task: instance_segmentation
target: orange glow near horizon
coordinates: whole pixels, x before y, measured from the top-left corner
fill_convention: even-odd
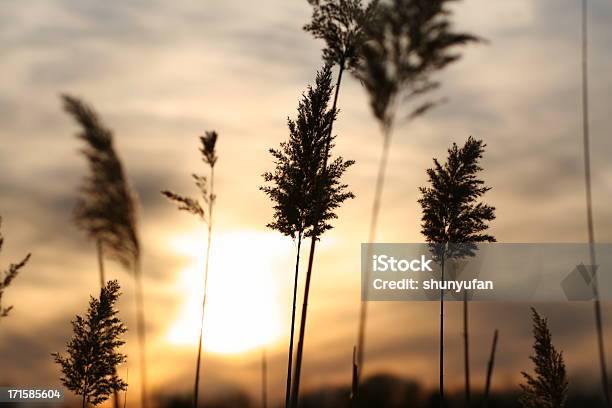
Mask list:
[[[290,240],[269,232],[247,231],[213,234],[204,329],[204,350],[220,354],[234,354],[246,352],[278,340],[284,335],[285,325],[282,320],[282,311],[278,297],[284,293],[274,276],[279,261],[291,257],[293,251]],[[167,333],[166,340],[175,345],[195,345],[198,341],[198,331],[200,324],[204,262],[205,235],[195,234],[174,237],[169,244],[176,251],[192,259],[192,263],[181,271],[176,286],[184,295],[180,311]]]

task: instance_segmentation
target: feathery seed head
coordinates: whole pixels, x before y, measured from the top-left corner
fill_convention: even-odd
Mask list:
[[[480,40],[473,35],[454,31],[449,17],[451,13],[445,6],[453,0],[389,0],[378,3],[375,15],[365,27],[365,41],[360,50],[359,64],[355,70],[355,75],[363,84],[370,98],[370,104],[374,115],[384,129],[389,129],[395,119],[396,104],[410,101],[425,94],[438,87],[439,83],[431,79],[432,74],[460,58],[460,54],[454,51],[457,47]],[[438,102],[426,100],[411,111],[408,117],[413,118],[424,113]]]
[[[203,146],[200,149],[204,161],[213,168],[218,158],[216,154],[215,148],[218,135],[216,131],[206,131],[204,136],[199,137]]]
[[[201,205],[199,200],[187,196],[183,196],[167,190],[161,191],[161,194],[176,204],[179,210],[185,211],[195,215],[210,226],[210,216],[216,197],[212,190],[212,176],[218,157],[216,153],[216,144],[218,137],[217,131],[206,131],[204,136],[200,137],[201,146],[199,150],[202,156],[202,160],[209,165],[211,172],[211,176],[210,180],[204,176],[196,174],[191,175],[203,201],[207,205],[208,209]]]
[[[325,47],[323,51],[323,59],[328,63],[335,64],[353,71],[357,66],[360,55],[361,48],[366,39],[365,28],[374,17],[378,1],[374,0],[368,6],[364,8],[361,0],[308,0],[313,7],[312,21],[303,27],[316,38],[325,41]]]
[[[81,151],[87,160],[90,172],[84,179],[80,189],[80,195],[74,211],[74,219],[77,226],[85,231],[91,238],[100,242],[106,256],[117,261],[128,270],[135,273],[139,270],[140,254],[140,245],[137,231],[136,198],[126,179],[121,162],[114,148],[112,132],[104,126],[94,110],[80,99],[66,95],[62,95],[64,110],[75,119],[82,129],[76,136],[86,143]]]
[[[267,227],[277,230],[285,235],[293,237],[318,235],[331,228],[330,220],[337,218],[335,211],[346,199],[354,197],[348,190],[348,186],[340,182],[342,174],[355,162],[337,158],[330,162],[328,161],[333,144],[329,136],[330,127],[337,114],[328,106],[332,92],[331,77],[331,64],[327,63],[317,74],[314,86],[309,86],[298,104],[298,113],[296,119],[288,119],[289,140],[281,143],[279,149],[270,149],[276,165],[274,171],[263,173],[264,181],[268,184],[260,188],[274,203],[274,219]],[[322,168],[327,160],[327,169]]]

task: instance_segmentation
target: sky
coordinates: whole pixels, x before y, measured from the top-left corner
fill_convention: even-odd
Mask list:
[[[312,11],[306,1],[160,1],[29,0],[4,2],[0,10],[0,212],[5,243],[0,259],[3,266],[32,251],[32,259],[2,299],[16,307],[0,325],[0,382],[25,385],[58,385],[59,372],[49,353],[61,350],[70,335],[70,319],[85,310],[89,295],[99,290],[94,247],[70,221],[78,186],[86,170],[74,124],[61,108],[60,93],[76,95],[93,104],[107,125],[114,130],[116,147],[139,199],[151,382],[156,393],[189,392],[193,376],[206,227],[167,202],[158,192],[169,188],[180,193],[195,193],[189,174],[207,171],[199,158],[197,137],[207,130],[218,130],[217,197],[202,387],[206,397],[238,388],[256,396],[261,349],[268,349],[270,396],[279,399],[283,394],[294,246],[293,241],[265,228],[272,215],[272,205],[260,190],[262,174],[274,166],[268,150],[287,138],[286,117],[293,117],[300,97],[321,66],[321,43],[302,30]],[[492,188],[485,199],[497,208],[491,232],[501,242],[584,242],[586,238],[580,104],[580,3],[574,0],[508,1],[465,0],[454,5],[456,27],[479,35],[488,41],[465,49],[463,59],[437,76],[443,87],[435,94],[448,100],[418,120],[398,124],[395,129],[377,238],[378,242],[421,242],[418,188],[426,182],[425,169],[453,143],[463,143],[469,135],[485,140],[484,179]],[[347,76],[340,93],[335,154],[357,161],[344,178],[357,197],[341,207],[335,226],[322,240],[313,275],[304,366],[303,388],[349,383],[358,316],[360,243],[366,241],[376,171],[382,139],[360,83]],[[434,387],[437,376],[437,307],[436,303],[372,303],[368,329],[367,372],[390,372]],[[597,242],[612,242],[612,174],[609,106],[612,102],[611,4],[603,0],[590,1],[590,102],[595,230]],[[517,387],[521,371],[529,367],[530,339],[529,304],[472,304],[473,384],[481,387],[493,329],[502,332],[494,388]],[[573,383],[589,386],[597,383],[592,304],[537,304],[548,317],[557,343],[564,351]],[[462,376],[460,305],[447,306],[447,381],[450,387],[461,387]],[[134,327],[134,292],[131,276],[109,262],[109,277],[120,279],[124,294],[119,306],[128,327]],[[129,377],[137,390],[135,330],[128,332]],[[612,307],[605,305],[604,323],[610,327]]]

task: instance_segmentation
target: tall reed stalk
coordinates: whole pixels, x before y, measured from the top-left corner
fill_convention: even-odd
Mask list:
[[[311,238],[311,242],[305,286],[300,324],[299,337],[296,358],[295,373],[293,379],[291,401],[291,408],[298,408],[299,396],[299,392],[303,354],[304,340],[306,328],[308,301],[313,265],[316,242],[316,238]]]
[[[369,236],[369,243],[375,242],[386,171],[394,126],[400,102],[413,101],[439,87],[439,83],[430,79],[433,74],[460,58],[460,54],[452,52],[456,47],[480,40],[472,35],[453,31],[449,11],[446,7],[452,0],[390,0],[378,3],[375,17],[367,26],[364,34],[367,40],[361,48],[361,56],[356,74],[364,86],[369,96],[371,109],[380,126],[383,139],[370,221]],[[362,298],[360,309],[357,347],[359,371],[363,373],[367,316],[367,302]],[[425,113],[438,102],[426,101],[417,104],[408,115],[407,119],[413,119]],[[366,268],[364,280],[368,280],[370,271]],[[371,255],[372,249],[369,245],[367,255]]]
[[[101,288],[106,286],[104,258],[116,261],[133,276],[135,283],[135,292],[140,366],[141,404],[144,408],[148,406],[147,388],[146,343],[145,320],[142,282],[140,264],[140,244],[137,230],[136,197],[128,183],[120,160],[114,148],[112,131],[103,124],[94,109],[81,100],[70,95],[62,95],[64,110],[75,119],[82,129],[76,136],[86,144],[81,150],[88,163],[89,173],[84,179],[79,190],[79,197],[74,210],[74,222],[82,230],[95,242]],[[119,406],[118,394],[115,390],[114,397],[115,408]]]
[[[292,302],[291,324],[290,331],[290,337],[288,355],[287,371],[285,393],[285,408],[288,408],[290,404],[292,376],[293,360],[293,350],[294,344],[295,324],[299,276],[300,253],[302,240],[302,234],[300,233],[298,237],[296,256]]]
[[[96,250],[97,254],[98,266],[100,278],[100,289],[102,290],[105,286],[105,271],[104,264],[102,243],[99,238],[96,242]],[[119,395],[117,390],[113,390],[113,404],[114,408],[119,408]]]
[[[471,403],[471,395],[470,374],[469,351],[469,319],[468,300],[468,296],[467,291],[465,291],[463,301],[463,329],[464,351],[464,372],[465,390],[465,394],[466,406],[469,407]]]
[[[376,239],[376,233],[379,215],[382,202],[382,195],[384,187],[385,175],[387,166],[392,133],[392,124],[384,125],[382,130],[383,138],[382,151],[379,162],[374,192],[374,198],[371,212],[368,239],[368,243],[374,243]],[[362,376],[364,361],[367,314],[367,301],[362,298],[360,305],[359,321],[357,345],[357,366],[360,371],[358,378]],[[372,246],[368,245],[367,253],[365,259],[372,259]],[[364,280],[368,283],[370,274],[370,270],[366,268]],[[367,293],[361,295],[367,297]]]
[[[593,215],[592,202],[592,194],[591,171],[590,148],[589,103],[588,80],[588,7],[587,0],[582,0],[582,46],[581,50],[582,68],[582,111],[583,133],[583,143],[585,178],[585,184],[587,223],[590,259],[590,264],[594,267],[593,276],[594,308],[601,379],[606,407],[611,408],[611,401],[607,370],[605,351],[601,305],[598,284],[596,265],[595,239]]]
[[[296,408],[298,399],[308,301],[313,264],[314,250],[318,237],[327,230],[332,228],[330,221],[338,216],[333,212],[348,198],[352,198],[353,194],[347,191],[347,186],[340,183],[341,176],[353,162],[338,158],[330,162],[328,160],[332,145],[329,135],[330,127],[337,113],[329,108],[332,86],[331,64],[328,63],[317,75],[316,84],[305,92],[298,106],[298,119],[288,121],[290,133],[289,141],[281,143],[281,149],[270,151],[276,160],[276,169],[274,173],[266,173],[264,177],[272,186],[263,188],[276,203],[275,220],[282,219],[281,228],[288,218],[281,218],[288,214],[293,218],[304,222],[298,225],[306,227],[304,235],[312,239],[305,285],[298,341],[292,383],[290,405]],[[291,206],[283,207],[282,202],[292,202]]]
[[[276,165],[274,172],[267,172],[263,174],[264,179],[267,184],[259,188],[265,192],[274,203],[274,220],[266,226],[280,232],[297,242],[296,257],[294,273],[290,333],[288,352],[285,397],[285,407],[289,407],[292,378],[294,335],[298,289],[301,247],[304,236],[310,229],[308,217],[309,185],[304,176],[309,170],[302,165],[309,162],[304,160],[295,153],[303,151],[298,139],[294,138],[288,143],[281,145],[281,149],[270,149],[270,152],[275,159]],[[295,131],[295,125],[289,122],[290,131]]]
[[[141,395],[143,395],[141,405],[143,408],[147,408],[149,404],[148,402],[147,351],[145,314],[144,293],[142,278],[142,273],[140,268],[140,264],[138,264],[135,270],[134,276],[135,282],[135,295],[137,315],[137,329],[139,349],[139,362],[141,373]]]
[[[211,253],[211,249],[213,225],[213,211],[216,198],[214,191],[214,177],[215,165],[217,161],[216,146],[218,135],[216,131],[207,131],[204,136],[200,137],[201,146],[199,150],[201,154],[203,162],[209,167],[209,178],[193,173],[192,177],[200,193],[201,197],[207,208],[202,207],[198,199],[182,196],[167,190],[161,193],[177,205],[178,209],[195,215],[207,225],[207,232],[206,255],[204,269],[202,302],[200,328],[195,373],[193,407],[197,408],[199,400],[199,389],[204,330],[204,325],[208,284],[209,266]]]
[[[206,254],[203,289],[202,303],[200,327],[195,374],[194,391],[194,408],[197,408],[198,404],[199,388],[201,364],[201,358],[203,343],[204,321],[205,317],[208,281],[212,237],[213,221],[214,185],[214,165],[211,165],[210,178],[210,191],[209,206],[208,210],[209,218],[207,236]]]
[[[375,20],[379,1],[373,0],[365,8],[360,0],[308,0],[313,6],[313,13],[311,22],[304,27],[305,31],[311,32],[315,38],[324,40],[326,45],[323,51],[323,58],[327,64],[338,65],[338,73],[332,107],[333,112],[337,112],[337,104],[344,71],[348,70],[355,75],[362,58],[361,50],[367,39],[368,26]],[[326,146],[326,157],[329,152],[333,129],[333,120],[329,128],[328,140]],[[311,243],[308,265],[311,270],[314,256],[314,243]],[[325,162],[323,169],[327,168]]]
[[[358,376],[359,372],[357,364],[356,350],[356,346],[353,347],[352,362],[352,378],[351,385],[350,404],[351,408],[356,408],[358,405],[359,380]]]
[[[129,369],[130,368],[126,367],[126,384],[128,384],[124,392],[123,405],[123,406],[121,407],[126,408],[127,404],[127,398],[129,383]]]
[[[440,292],[439,333],[439,386],[440,408],[445,408],[445,397],[444,374],[444,289],[441,287]],[[446,251],[443,251],[441,259],[441,279],[442,287],[444,286],[445,278],[445,263]]]
[[[490,222],[495,219],[495,208],[482,202],[481,198],[490,188],[478,177],[482,169],[479,164],[486,146],[482,140],[476,140],[470,136],[463,146],[459,148],[455,142],[448,151],[448,159],[442,164],[434,158],[434,168],[427,169],[428,185],[420,188],[421,197],[418,201],[422,208],[422,218],[421,231],[429,245],[434,259],[441,267],[441,280],[443,288],[445,279],[445,268],[453,266],[452,262],[474,256],[478,248],[476,243],[496,241],[494,237],[486,233]],[[440,407],[444,406],[445,395],[444,382],[444,290],[440,289],[439,377]]]
[[[484,393],[483,398],[483,408],[487,408],[488,406],[493,371],[498,338],[498,330],[495,328],[492,344],[490,356],[487,367],[487,373]]]

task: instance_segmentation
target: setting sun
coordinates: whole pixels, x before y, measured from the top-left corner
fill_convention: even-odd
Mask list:
[[[286,328],[283,322],[279,298],[284,295],[285,288],[280,287],[274,276],[294,251],[291,241],[273,233],[253,231],[241,231],[218,234],[213,242],[214,251],[211,260],[208,284],[208,296],[206,308],[204,330],[204,349],[215,353],[228,354],[244,352],[278,340]],[[202,248],[203,236],[195,235],[175,237],[170,244],[176,251],[189,257],[194,261],[181,272],[176,286],[185,293],[184,301],[179,314],[167,334],[167,339],[172,343],[178,345],[197,344],[201,310],[204,255]]]

